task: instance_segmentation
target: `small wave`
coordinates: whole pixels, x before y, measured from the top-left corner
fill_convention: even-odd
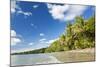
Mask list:
[[[58,60],[54,57],[53,56],[49,56],[49,60],[48,61],[38,62],[35,64],[44,64],[55,63],[62,63],[62,62]]]

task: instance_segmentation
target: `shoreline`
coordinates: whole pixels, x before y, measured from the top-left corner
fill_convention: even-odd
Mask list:
[[[76,49],[76,50],[60,51],[60,52],[51,52],[51,53],[37,53],[37,54],[55,54],[55,53],[61,53],[61,52],[65,52],[65,53],[95,53],[95,48]],[[29,54],[17,54],[17,55],[29,55]],[[30,55],[32,55],[30,54]],[[36,53],[35,53],[36,54]],[[12,55],[12,54],[11,54]]]
[[[11,55],[12,65],[14,60],[15,61],[16,60],[16,62],[13,63],[20,62],[24,62],[24,60],[26,60],[30,62],[32,64],[36,63],[34,64],[39,63],[39,64],[52,63],[56,63],[54,62],[59,63],[69,63],[74,62],[72,63],[77,62],[84,62],[95,61],[95,48],[89,48],[85,49],[81,49],[66,51],[59,52],[47,53],[34,54],[30,54],[16,55]],[[32,60],[36,60],[34,61],[28,60],[31,58]],[[16,59],[13,58],[17,58],[17,61]],[[24,58],[25,57],[27,58]]]

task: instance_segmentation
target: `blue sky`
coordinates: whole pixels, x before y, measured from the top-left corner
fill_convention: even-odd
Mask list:
[[[15,0],[11,1],[11,48],[12,52],[21,51],[25,51],[30,50],[37,49],[45,47],[47,47],[53,42],[58,39],[59,36],[64,33],[64,32],[66,25],[67,22],[73,22],[75,17],[80,15],[84,17],[86,19],[93,15],[94,15],[94,13],[95,7],[91,6],[76,5],[60,4],[41,3],[39,2],[31,2],[17,1],[13,1]]]

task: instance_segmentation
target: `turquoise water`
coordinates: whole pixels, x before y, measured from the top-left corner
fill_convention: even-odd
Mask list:
[[[59,61],[53,56],[52,56],[45,54],[31,54],[27,55],[15,55],[11,56],[11,66],[22,65],[28,65],[41,64],[54,63],[60,63],[60,61]]]
[[[74,62],[87,61],[94,61],[95,59],[95,55],[94,54],[96,53],[72,53],[74,52],[69,53],[61,52],[57,52],[59,53],[55,53],[41,54],[35,54],[21,55],[11,55],[11,66],[22,65],[30,65],[43,64],[56,63],[64,63],[67,62],[65,63],[70,62]]]

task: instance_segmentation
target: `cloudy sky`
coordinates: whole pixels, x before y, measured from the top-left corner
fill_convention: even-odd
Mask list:
[[[47,47],[53,42],[58,39],[58,37],[62,34],[63,34],[65,27],[67,22],[73,22],[75,17],[80,15],[84,17],[86,19],[93,15],[94,15],[94,11],[95,7],[91,6],[76,5],[60,4],[43,3],[35,2],[30,2],[16,1],[12,0],[11,3],[11,52],[17,52],[30,50],[37,49],[45,47]]]

